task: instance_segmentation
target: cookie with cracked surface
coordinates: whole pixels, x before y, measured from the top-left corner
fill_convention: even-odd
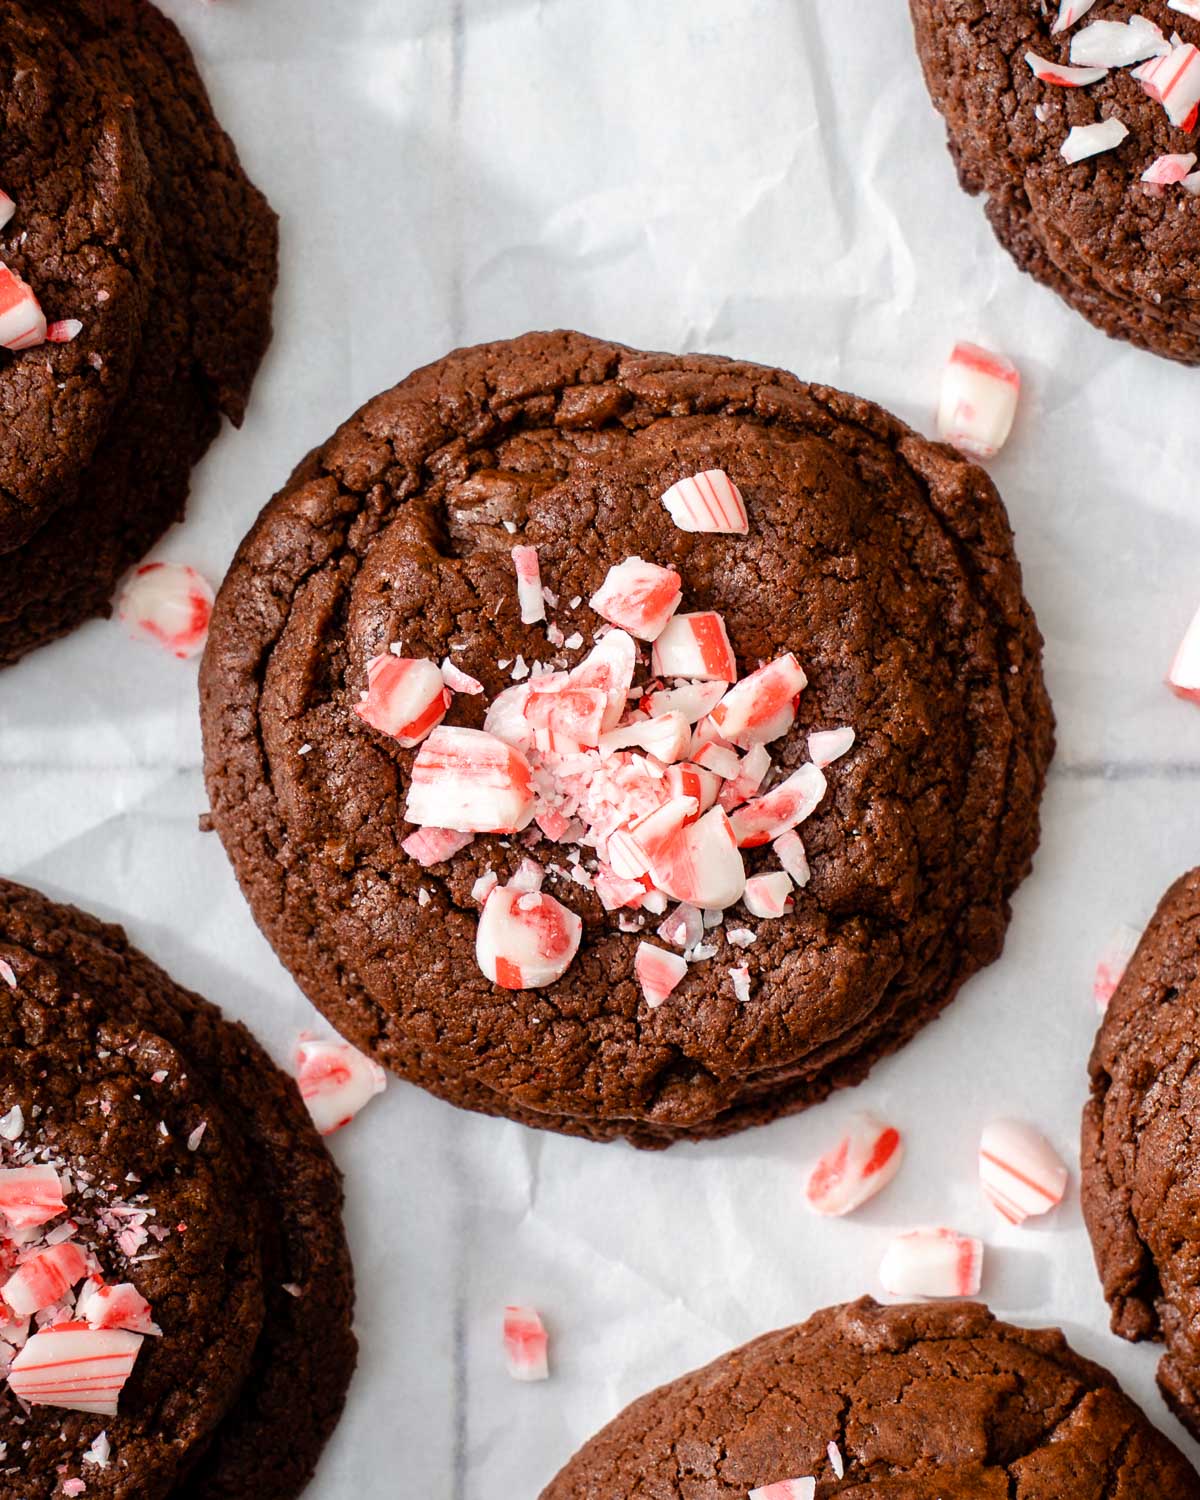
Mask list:
[[[234,147],[216,121],[191,55],[175,27],[146,0],[52,0],[44,9],[45,23],[69,38],[80,63],[92,75],[114,79],[135,105],[137,136],[149,166],[148,203],[160,232],[147,251],[152,289],[151,324],[142,340],[128,389],[79,480],[77,494],[17,549],[0,556],[0,663],[11,662],[91,616],[108,613],[115,581],[182,515],[193,469],[219,430],[221,412],[240,423],[253,378],[271,336],[270,310],[277,270],[277,226],[273,213],[241,169]],[[78,548],[78,535],[88,536],[89,548]]]
[[[1068,63],[1072,36],[1095,20],[1126,22],[1135,12],[1157,25],[1167,38],[1177,32],[1185,43],[1200,44],[1200,22],[1156,0],[1134,7],[1110,2],[1092,7],[1077,27],[1052,35],[1057,6],[1031,6],[1023,0],[910,0],[918,51],[931,98],[945,120],[949,146],[965,191],[986,196],[989,221],[1017,264],[1053,290],[1100,329],[1164,357],[1188,363],[1200,363],[1200,318],[1196,311],[1196,290],[1200,283],[1200,253],[1196,252],[1200,202],[1178,187],[1157,190],[1139,179],[1159,155],[1187,153],[1194,145],[1190,134],[1174,127],[1162,105],[1148,95],[1127,68],[1113,67],[1100,82],[1068,89],[1039,81],[1024,58],[1029,51],[1054,63]],[[1073,165],[1060,152],[1071,127],[1092,125],[1112,116],[1130,131],[1121,145]]]
[[[1128,1339],[1161,1339],[1167,1347],[1157,1373],[1164,1395],[1181,1420],[1200,1438],[1200,1347],[1196,1311],[1200,1298],[1196,1261],[1200,1239],[1196,1227],[1200,1188],[1195,1169],[1195,1131],[1200,1121],[1200,878],[1199,869],[1179,879],[1164,896],[1108,1006],[1090,1061],[1091,1095],[1083,1119],[1082,1198],[1084,1211],[1115,1332]]]
[[[1058,1330],[1025,1330],[998,1321],[980,1304],[954,1304],[882,1307],[866,1299],[820,1312],[799,1327],[772,1333],[635,1402],[580,1451],[542,1493],[541,1500],[606,1500],[615,1494],[633,1500],[679,1500],[703,1493],[705,1500],[744,1500],[749,1491],[788,1479],[814,1478],[817,1496],[885,1496],[937,1500],[951,1496],[995,1500],[1018,1494],[1025,1500],[1094,1500],[1135,1494],[1143,1500],[1197,1500],[1200,1480],[1185,1459],[1120,1390],[1110,1374],[1073,1353]],[[839,1476],[827,1446],[836,1442],[845,1475]]]
[[[341,1411],[355,1358],[352,1275],[340,1217],[339,1178],[290,1078],[278,1070],[244,1027],[225,1019],[214,1006],[176,985],[111,926],[8,881],[0,883],[0,1106],[3,1166],[48,1163],[69,1173],[66,1206],[109,1283],[132,1283],[148,1301],[162,1337],[145,1336],[114,1418],[39,1406],[23,1417],[7,1386],[0,1388],[0,1437],[9,1440],[0,1493],[7,1500],[50,1500],[66,1477],[84,1477],[89,1496],[234,1500],[252,1494],[287,1500],[301,1491]],[[114,1461],[104,1468],[81,1461],[101,1429],[107,1432]],[[22,1128],[11,1133],[14,1106]]]
[[[258,921],[303,989],[345,1035],[391,1069],[455,1104],[570,1133],[649,1146],[726,1133],[801,1108],[860,1078],[950,1001],[964,979],[1000,953],[1011,892],[1030,867],[1052,731],[1036,626],[1024,600],[1004,508],[983,471],[866,402],[754,364],[713,357],[646,354],[575,333],[551,333],[460,351],[416,373],[354,415],[267,506],[239,551],[219,596],[201,677],[206,773],[213,818]],[[602,622],[581,604],[629,553],[678,568],[686,610],[720,610],[742,669],[793,650],[809,676],[791,733],[769,746],[779,774],[801,763],[809,730],[850,723],[859,737],[804,831],[813,877],[783,920],[747,919],[748,949],[710,931],[715,957],[693,966],[668,1003],[650,1010],[633,975],[639,935],[566,873],[561,850],[488,835],[428,870],[401,849],[414,756],[356,716],[371,660],[395,644],[409,658],[452,659],[485,690],[455,697],[449,722],[477,729],[517,660],[579,662]],[[529,852],[544,862],[547,887],[583,921],[577,960],[549,987],[515,993],[490,983],[476,962],[476,879],[489,870],[507,878]],[[682,475],[723,467],[745,495],[751,526],[746,536],[684,533],[658,499]],[[566,632],[558,649],[519,616],[512,544],[532,544]],[[748,968],[754,997],[738,1001],[730,968]],[[771,848],[747,850],[747,869],[769,868]]]

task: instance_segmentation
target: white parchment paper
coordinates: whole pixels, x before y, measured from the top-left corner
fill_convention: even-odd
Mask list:
[[[987,1238],[986,1295],[1001,1315],[1064,1326],[1080,1350],[1110,1366],[1155,1420],[1190,1448],[1154,1389],[1155,1352],[1111,1338],[1073,1188],[1062,1210],[1033,1229],[1009,1230],[980,1201],[973,1166],[978,1129],[996,1113],[1038,1120],[1073,1165],[1094,1014],[1089,987],[1096,955],[1119,922],[1142,923],[1169,881],[1200,858],[1200,714],[1160,685],[1173,646],[1200,598],[1194,429],[1197,375],[1106,340],[1016,271],[994,242],[978,205],[960,195],[897,0],[406,0],[161,0],[195,45],[221,116],[284,220],[276,337],[242,433],[226,432],[197,475],[190,517],[157,551],[219,577],[254,515],[302,454],[368,397],[455,345],[564,324],[650,348],[713,350],[769,361],[874,398],[928,431],[942,360],[959,336],[994,345],[1017,359],[1026,383],[1017,430],[992,470],[1009,506],[1030,595],[1044,632],[1060,734],[1035,874],[1019,894],[1006,954],[937,1022],[858,1090],[806,1115],[720,1143],[640,1157],[460,1114],[397,1082],[332,1147],[345,1172],[360,1288],[361,1367],[345,1418],[312,1490],[315,1500],[409,1496],[441,1500],[533,1499],[573,1450],[631,1398],[752,1336],[873,1288],[878,1259],[892,1231],[939,1220]],[[0,676],[0,869],[125,924],[150,955],[254,1027],[280,1057],[313,1015],[254,927],[216,838],[196,831],[204,805],[193,665],[182,665],[98,622]],[[877,1108],[906,1131],[910,1160],[892,1189],[849,1222],[818,1223],[801,1206],[803,1170],[853,1107]],[[538,1305],[553,1336],[551,1383],[523,1388],[504,1375],[498,1325],[507,1300]]]

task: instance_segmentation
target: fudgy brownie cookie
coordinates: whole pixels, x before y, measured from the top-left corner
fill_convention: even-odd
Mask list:
[[[167,1495],[217,1500],[264,1495],[285,1500],[303,1487],[340,1413],[355,1358],[352,1276],[341,1223],[339,1179],[291,1080],[279,1071],[245,1029],[224,1019],[213,1005],[181,989],[129,944],[120,930],[0,880],[0,1276],[11,1319],[0,1319],[0,1441],[6,1444],[0,1496],[18,1500],[83,1493],[142,1500]]]
[[[1200,1481],[1185,1459],[1121,1392],[1108,1372],[1074,1354],[1057,1330],[1030,1331],[999,1322],[981,1305],[878,1306],[868,1299],[821,1312],[799,1327],[772,1333],[633,1403],[576,1456],[542,1494],[542,1500],[678,1500],[703,1494],[706,1500],[798,1500],[812,1489],[786,1480],[816,1480],[816,1495],[879,1495],[914,1500],[1019,1496],[1024,1500],[1093,1500],[1136,1495],[1142,1500],[1196,1500]]]
[[[1000,953],[1011,891],[1030,867],[1052,731],[1036,626],[1023,596],[1004,508],[984,472],[863,401],[765,367],[713,357],[646,354],[569,332],[464,349],[415,374],[355,414],[268,505],[237,554],[218,601],[200,683],[212,815],[258,921],[304,990],[347,1036],[394,1071],[457,1104],[565,1132],[650,1146],[720,1134],[800,1108],[857,1079],[940,1010],[969,975]]]
[[[106,612],[116,578],[183,512],[192,469],[218,431],[221,411],[240,422],[253,376],[270,337],[270,305],[276,274],[276,222],[264,199],[244,176],[231,143],[217,125],[190,54],[174,26],[145,0],[51,0],[38,14],[91,78],[107,80],[131,108],[138,149],[147,163],[145,205],[156,229],[141,254],[140,274],[150,287],[150,300],[129,383],[91,455],[77,458],[71,495],[18,549],[6,551],[0,535],[0,663],[11,661],[95,614]],[[9,356],[14,367],[46,356],[41,347]],[[37,267],[27,258],[26,277],[37,290]],[[21,201],[9,230],[21,228]],[[86,549],[72,543],[80,534],[89,537]]]
[[[1181,1420],[1200,1438],[1200,1339],[1196,1311],[1200,1295],[1200,1229],[1197,1218],[1200,1197],[1195,1168],[1195,1134],[1200,1116],[1200,869],[1178,880],[1163,898],[1111,1000],[1091,1057],[1091,1094],[1083,1120],[1082,1202],[1115,1332],[1128,1339],[1162,1339],[1167,1347],[1157,1373],[1164,1395]]]
[[[1196,165],[1192,93],[1200,99],[1200,20],[1157,0],[1135,5],[1106,0],[1096,5],[1063,4],[1068,24],[1058,26],[1059,8],[1020,0],[910,0],[919,54],[930,94],[946,122],[949,144],[964,190],[985,195],[992,228],[1019,265],[1058,293],[1100,329],[1163,356],[1191,363],[1200,362],[1200,320],[1195,307],[1200,278],[1200,204],[1191,191],[1200,180],[1179,183]],[[1099,63],[1078,74],[1072,66]]]

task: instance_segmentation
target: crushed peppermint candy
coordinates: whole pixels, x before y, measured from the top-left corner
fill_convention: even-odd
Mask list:
[[[118,603],[117,616],[138,636],[164,647],[179,659],[189,659],[202,652],[206,644],[215,596],[211,585],[194,569],[185,565],[156,562],[140,566],[125,584]]]
[[[1094,21],[1073,35],[1070,47],[1071,64],[1087,67],[1127,67],[1150,58],[1169,54],[1173,47],[1157,26],[1144,17],[1135,14],[1126,22],[1102,20]]]
[[[639,944],[635,955],[634,972],[648,1006],[654,1010],[665,1001],[687,974],[689,965],[683,956],[644,941]]]
[[[657,640],[678,608],[682,597],[682,580],[677,572],[632,556],[610,568],[602,586],[589,601],[592,609],[604,620],[625,630],[636,639],[649,642]]]
[[[1195,152],[1183,154],[1165,154],[1158,157],[1141,175],[1141,182],[1162,186],[1181,183],[1191,172],[1197,161]]]
[[[844,1478],[845,1470],[843,1457],[839,1445],[834,1441],[830,1441],[827,1446],[827,1453],[830,1465],[835,1475],[839,1479]]]
[[[534,624],[546,620],[546,603],[541,581],[539,559],[537,549],[530,546],[516,546],[511,550],[517,581],[517,594],[521,621],[525,624]]]
[[[514,1380],[526,1382],[544,1381],[549,1378],[548,1357],[548,1337],[540,1316],[534,1308],[511,1305],[505,1308],[503,1327],[503,1341],[508,1372]]]
[[[342,1040],[323,1041],[305,1032],[298,1041],[294,1056],[294,1070],[299,1089],[318,1130],[323,1135],[330,1135],[346,1126],[374,1096],[383,1092],[386,1086],[386,1075],[381,1067],[350,1044]]]
[[[1168,672],[1167,684],[1175,695],[1200,704],[1200,609],[1192,619],[1180,643]]]
[[[803,1477],[778,1481],[750,1491],[747,1500],[815,1500],[816,1488],[816,1479],[809,1477]]]
[[[1129,133],[1128,128],[1118,119],[1111,117],[1095,124],[1084,126],[1073,126],[1059,151],[1066,162],[1073,164],[1116,148],[1125,140]]]
[[[813,1168],[805,1188],[806,1199],[812,1211],[823,1216],[843,1216],[857,1209],[888,1185],[897,1175],[904,1158],[903,1142],[898,1130],[871,1114],[862,1112],[851,1115],[841,1137]]]
[[[1097,0],[1062,0],[1059,13],[1052,27],[1052,34],[1058,34],[1074,26],[1095,4]]]
[[[677,527],[682,531],[721,534],[747,534],[749,529],[747,510],[741,493],[727,474],[720,470],[712,470],[683,478],[671,486],[660,499]]]
[[[1008,438],[1016,413],[1020,391],[1020,375],[1011,361],[974,343],[960,341],[954,348],[944,369],[937,418],[938,436],[971,458],[986,459],[995,456]]]
[[[0,190],[0,230],[5,228],[15,215],[16,205],[13,199],[6,193]]]
[[[0,979],[11,989],[15,990],[17,987],[17,982],[15,973],[8,961],[0,960]]]
[[[882,1286],[888,1294],[907,1298],[942,1298],[975,1296],[980,1290],[983,1260],[983,1245],[979,1240],[948,1228],[938,1227],[911,1231],[897,1236],[888,1247],[880,1267],[879,1275]]]
[[[73,342],[83,330],[83,323],[77,319],[68,319],[51,322],[47,325],[46,334],[46,342],[58,344]]]
[[[43,343],[46,337],[47,321],[35,294],[22,278],[0,262],[0,346],[13,351],[24,350]]]
[[[1051,84],[1071,88],[1087,86],[1104,78],[1109,70],[1105,67],[1075,67],[1051,62],[1032,52],[1026,52],[1024,56],[1027,64],[1040,81]]]
[[[1022,1121],[1000,1119],[989,1123],[984,1129],[979,1150],[979,1172],[983,1193],[1000,1214],[1012,1224],[1020,1224],[1030,1217],[1045,1214],[1062,1202],[1068,1178],[1067,1168],[1045,1137],[1034,1127]]]
[[[1162,105],[1172,125],[1187,132],[1195,129],[1200,103],[1200,50],[1193,43],[1178,43],[1164,55],[1151,59],[1133,73],[1146,93]]]
[[[415,747],[443,720],[454,696],[445,684],[442,670],[429,660],[404,658],[390,652],[373,657],[367,664],[367,686],[362,695],[362,701],[354,706],[355,713],[372,727],[393,739],[403,748]]]

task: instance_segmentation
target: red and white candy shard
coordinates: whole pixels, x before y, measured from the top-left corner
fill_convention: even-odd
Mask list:
[[[84,1251],[75,1243],[67,1241],[44,1248],[26,1259],[0,1287],[0,1299],[9,1311],[18,1317],[28,1317],[63,1300],[70,1291],[90,1273],[90,1262]]]
[[[990,1123],[983,1131],[979,1154],[979,1171],[983,1192],[1000,1214],[1012,1224],[1022,1224],[1027,1218],[1048,1212],[1062,1201],[1068,1177],[1067,1169],[1046,1138],[1032,1126],[1020,1121],[1001,1119]]]
[[[415,747],[441,723],[452,701],[452,694],[445,684],[441,668],[431,660],[403,658],[387,653],[372,658],[367,665],[367,689],[362,701],[354,705],[354,712],[372,727],[394,739],[403,748]]]
[[[1017,408],[1020,389],[1020,374],[1009,360],[973,343],[959,342],[954,348],[943,373],[937,423],[939,437],[967,455],[976,458],[990,458],[996,454],[1009,436]]]
[[[118,603],[118,616],[133,632],[164,647],[179,659],[189,659],[203,651],[207,638],[214,600],[212,586],[190,566],[168,563],[151,563],[140,566],[125,585]]]
[[[1095,124],[1072,127],[1060,149],[1061,156],[1069,163],[1073,164],[1119,147],[1129,133],[1128,128],[1118,119],[1111,117]]]
[[[527,1382],[547,1380],[549,1374],[548,1363],[548,1338],[538,1312],[531,1307],[509,1306],[505,1309],[503,1329],[504,1347],[508,1372],[513,1379]]]
[[[675,615],[653,643],[651,670],[657,677],[734,683],[737,676],[736,659],[721,615],[713,610]]]
[[[1195,152],[1185,154],[1165,154],[1158,157],[1141,175],[1141,181],[1158,185],[1172,185],[1182,182],[1189,174],[1195,165],[1197,158]]]
[[[1168,54],[1173,48],[1158,27],[1142,16],[1135,14],[1127,22],[1100,20],[1093,22],[1073,35],[1070,48],[1070,61],[1075,65],[1105,67],[1127,67],[1149,58]]]
[[[342,1040],[324,1041],[304,1034],[298,1041],[294,1058],[294,1069],[299,1089],[318,1131],[323,1135],[330,1135],[348,1124],[371,1099],[386,1088],[386,1075],[381,1067],[350,1044]]]
[[[734,684],[711,714],[712,722],[724,738],[741,747],[769,743],[787,733],[794,720],[797,699],[807,684],[807,678],[793,653],[786,653]]]
[[[694,724],[708,715],[724,695],[725,687],[722,682],[696,681],[685,683],[676,688],[656,691],[650,694],[643,701],[652,717],[661,717],[669,713],[681,713],[689,724]]]
[[[6,193],[0,190],[0,229],[5,228],[15,215],[16,207],[14,200]]]
[[[10,1231],[20,1232],[46,1224],[65,1211],[62,1184],[56,1171],[48,1165],[0,1169],[0,1216],[6,1223]]]
[[[542,587],[537,549],[530,546],[517,546],[512,549],[512,556],[516,572],[518,600],[521,620],[526,624],[539,623],[545,619],[545,600]]]
[[[881,1284],[889,1294],[904,1297],[942,1298],[975,1296],[980,1288],[984,1248],[980,1241],[951,1229],[940,1227],[914,1230],[896,1237],[886,1250],[879,1272]]]
[[[723,909],[739,900],[745,888],[745,868],[729,819],[722,808],[714,807],[693,823],[686,825],[651,859],[649,872],[656,888],[672,899],[702,908]]]
[[[754,916],[761,919],[772,919],[782,917],[793,909],[794,903],[792,895],[793,886],[791,878],[786,872],[780,871],[752,876],[747,880],[743,899],[748,911]]]
[[[603,724],[605,731],[614,728],[624,713],[637,662],[637,648],[631,636],[624,630],[614,629],[599,640],[587,657],[570,674],[569,680],[572,687],[597,689],[605,694],[608,705]]]
[[[819,768],[806,762],[776,787],[736,809],[730,819],[735,839],[740,848],[755,847],[773,840],[807,819],[821,802],[827,789],[827,780]]]
[[[835,729],[815,732],[808,736],[807,742],[810,759],[818,768],[823,768],[848,753],[855,743],[855,731],[848,727],[840,727]]]
[[[675,570],[661,567],[634,555],[610,568],[602,586],[589,601],[592,609],[605,620],[625,630],[637,639],[652,642],[662,633],[681,602],[683,581]]]
[[[531,768],[522,753],[486,731],[440,726],[424,741],[414,763],[406,804],[406,817],[415,824],[469,832],[518,833],[533,820],[534,794]]]
[[[813,1211],[824,1216],[840,1216],[850,1213],[874,1196],[893,1180],[902,1164],[904,1153],[902,1138],[896,1129],[868,1113],[856,1113],[848,1119],[842,1136],[814,1167],[805,1189],[806,1200]]]
[[[1062,0],[1058,16],[1052,28],[1052,34],[1058,34],[1076,24],[1095,4],[1097,0]]]
[[[644,941],[639,943],[634,959],[634,972],[649,1008],[656,1009],[664,1002],[687,974],[688,964],[681,954],[673,953]]]
[[[816,1482],[814,1478],[805,1477],[779,1481],[750,1491],[747,1500],[815,1500]]]
[[[1140,941],[1140,933],[1130,926],[1122,925],[1112,937],[1098,960],[1093,979],[1093,997],[1100,1011],[1106,1010]]]
[[[67,319],[48,323],[46,331],[46,343],[63,344],[71,342],[82,332],[83,326],[82,322],[77,319]]]
[[[150,1336],[161,1336],[161,1329],[153,1322],[151,1306],[134,1285],[127,1283],[109,1285],[92,1279],[78,1293],[76,1304],[76,1316],[94,1329],[122,1329]]]
[[[448,657],[443,660],[440,668],[444,684],[455,693],[470,695],[481,695],[484,691],[482,683],[459,668]]]
[[[1200,49],[1190,43],[1180,43],[1164,55],[1138,71],[1138,78],[1145,92],[1161,103],[1173,125],[1186,130],[1194,129],[1196,108],[1200,103]]]
[[[7,266],[0,264],[0,346],[17,352],[45,342],[47,323],[39,303],[31,288]]]
[[[477,963],[486,977],[501,988],[513,991],[544,987],[556,981],[566,972],[578,950],[582,932],[582,919],[550,895],[539,892],[523,892],[508,886],[497,888],[488,896],[478,923],[476,946]]]
[[[1168,673],[1167,681],[1169,688],[1178,696],[1200,704],[1200,610],[1192,620],[1177,650]]]
[[[1074,67],[1052,62],[1032,52],[1026,52],[1025,61],[1038,79],[1045,83],[1072,88],[1085,86],[1103,79],[1109,70],[1103,67]]]
[[[691,725],[682,713],[673,711],[657,718],[652,718],[607,731],[599,738],[599,750],[606,756],[631,747],[641,748],[665,765],[683,760],[687,757],[692,743]]]
[[[401,848],[423,867],[429,867],[449,860],[473,841],[473,835],[450,830],[430,827],[421,827],[401,841]]]
[[[811,873],[804,845],[799,835],[792,829],[773,841],[772,848],[784,869],[798,886],[803,887],[807,885],[811,877]]]
[[[35,1334],[15,1358],[8,1372],[8,1384],[18,1398],[33,1406],[43,1405],[69,1410],[108,1416],[116,1416],[120,1394],[133,1369],[143,1341],[142,1335],[124,1330],[95,1330],[80,1322],[66,1322]]]
[[[743,498],[736,486],[723,470],[710,470],[679,480],[660,497],[676,526],[683,531],[720,534],[746,534],[749,530],[747,512]]]

